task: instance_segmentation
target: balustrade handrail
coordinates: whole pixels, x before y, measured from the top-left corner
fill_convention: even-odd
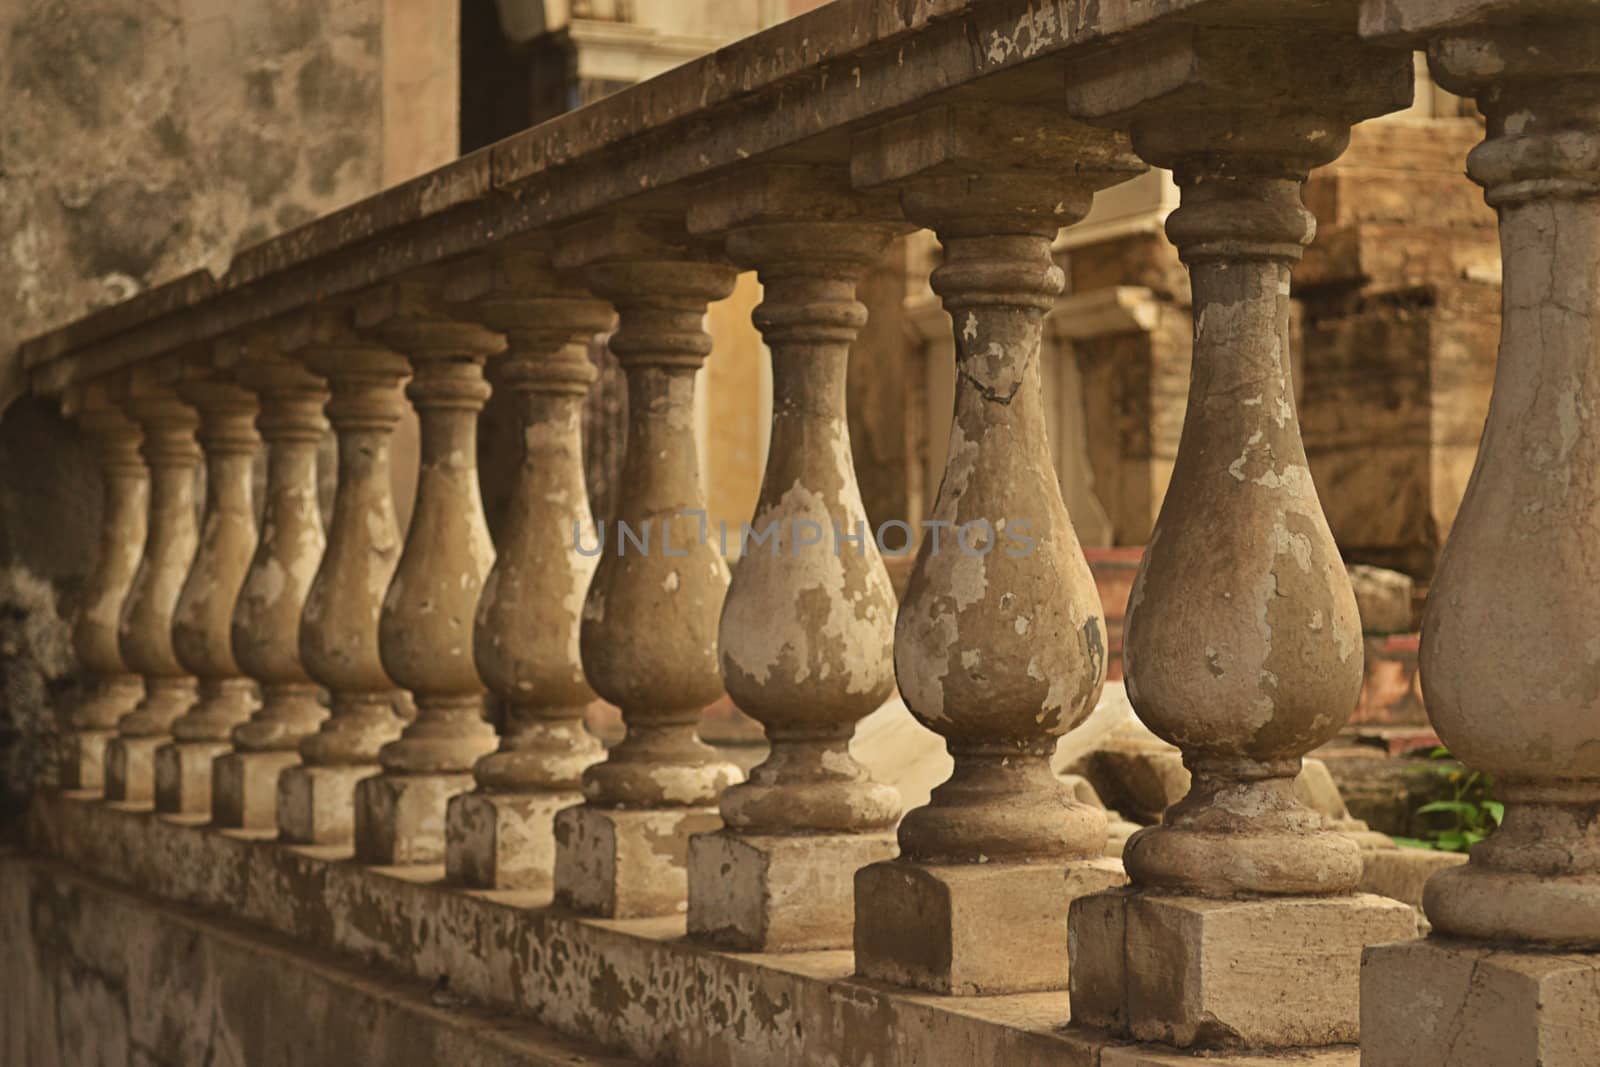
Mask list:
[[[824,143],[825,135],[891,117],[905,109],[963,97],[1028,99],[1059,106],[1065,72],[1044,76],[1051,63],[1104,46],[1110,38],[1174,20],[1246,20],[1261,7],[1252,0],[1117,0],[932,0],[890,4],[875,0],[835,1],[579,109],[556,117],[240,252],[220,276],[198,269],[22,343],[17,350],[35,393],[52,396],[79,382],[237,332],[435,264],[622,206],[671,206],[673,197],[692,196],[697,181],[744,167],[753,161],[847,162],[848,143]],[[1305,0],[1289,16],[1355,27],[1356,0]]]

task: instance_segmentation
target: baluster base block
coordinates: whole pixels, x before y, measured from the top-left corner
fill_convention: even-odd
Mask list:
[[[1229,1049],[1287,1049],[1354,1043],[1358,1038],[1361,955],[1365,946],[1414,938],[1418,919],[1409,904],[1371,895],[1224,900],[1121,890],[1093,895],[1074,902],[1070,915],[1072,1017],[1075,1024],[1184,1048]]]
[[[581,794],[574,792],[527,794],[465,793],[450,799],[446,816],[445,853],[447,880],[454,884],[483,889],[544,889],[552,884],[556,853],[554,822],[559,812],[581,801]]]
[[[358,862],[381,866],[440,863],[445,857],[445,815],[449,799],[476,786],[472,774],[464,772],[451,774],[381,775],[362,780],[355,789],[354,855]]]
[[[155,787],[155,809],[158,813],[192,815],[209,815],[212,807],[213,767],[215,760],[232,750],[232,745],[226,742],[175,742],[164,745],[156,751],[154,761]]]
[[[381,774],[381,768],[375,764],[328,766],[293,765],[282,772],[277,781],[277,819],[281,840],[304,845],[350,845],[354,835],[355,793],[361,781]]]
[[[275,830],[277,826],[277,783],[282,772],[300,762],[299,752],[291,749],[286,751],[230,752],[216,759],[213,765],[213,823],[219,827],[252,830]]]
[[[1518,951],[1462,940],[1433,938],[1368,948],[1360,973],[1362,1067],[1590,1067],[1600,1046],[1600,954]]]
[[[894,834],[737,835],[726,830],[691,838],[688,855],[688,934],[732,951],[759,952],[807,951],[849,948],[852,942],[854,873],[868,865],[892,859],[898,850]]]
[[[690,837],[722,828],[720,815],[714,806],[650,811],[612,810],[578,806],[565,809],[556,816],[555,902],[580,913],[606,918],[638,918],[683,913],[687,908],[687,857]]]
[[[993,995],[1067,988],[1069,970],[1067,924],[1069,906],[1077,899],[1127,882],[1119,860],[1099,858],[1066,863],[923,865],[901,860],[872,864],[855,875],[854,943],[857,973],[864,977],[947,995]]]
[[[105,753],[105,801],[130,805],[152,806],[155,798],[155,751],[172,740],[165,736],[130,737],[116,736],[108,742]]]
[[[63,743],[61,768],[62,788],[100,792],[105,789],[105,766],[107,745],[116,735],[114,730],[78,731],[67,736]]]

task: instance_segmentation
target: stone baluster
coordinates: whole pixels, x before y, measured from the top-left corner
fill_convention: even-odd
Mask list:
[[[602,757],[602,748],[583,726],[583,709],[596,698],[584,677],[579,652],[580,611],[597,561],[574,547],[594,545],[596,534],[584,481],[581,441],[583,401],[596,376],[588,356],[589,340],[612,325],[612,308],[551,271],[543,255],[533,252],[507,252],[483,263],[466,285],[446,290],[465,312],[507,336],[507,349],[498,366],[498,386],[511,392],[520,410],[523,447],[498,553],[477,608],[474,636],[475,661],[483,681],[499,699],[504,712],[500,746],[473,767],[476,789],[451,799],[446,818],[446,867],[449,880],[474,887],[507,889],[550,886],[555,860],[554,817],[561,810],[581,801],[581,772]]]
[[[894,196],[853,194],[844,168],[765,167],[703,189],[688,216],[691,230],[725,235],[730,259],[758,270],[765,294],[753,317],[771,351],[773,382],[771,444],[752,529],[755,539],[744,543],[723,608],[718,636],[723,680],[738,707],[762,723],[772,747],[766,760],[720,798],[725,829],[692,838],[688,858],[688,927],[691,934],[743,952],[847,948],[852,942],[854,872],[896,854],[893,827],[901,811],[896,790],[875,782],[848,752],[856,724],[892,694],[895,595],[866,517],[856,480],[845,411],[845,378],[850,346],[866,320],[866,309],[854,296],[857,282],[882,256],[896,233],[905,231]]]
[[[260,441],[254,425],[258,405],[253,394],[232,381],[221,377],[180,382],[177,393],[200,413],[199,440],[205,456],[206,495],[199,547],[178,601],[173,624],[173,645],[180,663],[198,678],[199,700],[172,725],[173,743],[157,749],[155,767],[155,810],[188,815],[209,815],[211,808],[214,759],[230,750],[230,731],[250,716],[258,702],[255,683],[241,674],[232,651],[230,629],[234,608],[257,544],[252,495],[253,460]]]
[[[690,834],[720,828],[715,806],[720,791],[740,778],[739,771],[696,737],[699,712],[724,693],[717,662],[717,623],[728,581],[727,567],[705,529],[704,500],[693,428],[694,376],[712,347],[703,323],[707,305],[732,293],[736,269],[682,242],[655,221],[626,218],[579,226],[562,237],[557,267],[584,266],[591,290],[615,304],[620,324],[610,343],[625,373],[628,391],[628,431],[616,516],[600,530],[605,540],[584,604],[579,646],[587,680],[600,695],[621,708],[628,736],[582,776],[584,803],[556,816],[555,899],[576,910],[611,917],[669,914],[686,909],[686,855]]]
[[[119,622],[119,647],[125,664],[144,678],[145,695],[135,710],[118,721],[118,736],[107,744],[105,768],[105,796],[110,801],[150,806],[154,800],[154,752],[170,739],[170,726],[197,698],[197,682],[178,661],[172,642],[172,624],[177,601],[197,548],[195,477],[200,453],[194,439],[198,420],[192,409],[181,401],[171,385],[136,379],[130,387],[127,409],[143,430],[141,453],[150,472],[149,514],[143,554]]]
[[[356,791],[355,848],[358,860],[378,865],[436,863],[444,859],[444,821],[449,797],[472,788],[471,768],[495,746],[495,730],[484,718],[484,689],[473,661],[473,620],[483,584],[494,560],[479,488],[476,444],[477,418],[491,392],[482,372],[486,357],[503,349],[504,338],[441,307],[429,287],[408,283],[382,290],[357,309],[358,326],[408,358],[414,376],[406,390],[420,418],[421,462],[415,508],[399,562],[381,607],[380,655],[387,674],[412,694],[418,713],[399,738],[380,749],[381,775],[362,780]]]
[[[302,666],[299,653],[300,620],[309,588],[323,555],[324,535],[317,493],[317,453],[328,424],[322,413],[328,394],[322,379],[277,352],[259,346],[237,368],[237,378],[256,392],[260,402],[259,429],[267,445],[268,467],[259,543],[233,614],[231,630],[234,654],[242,670],[261,685],[262,706],[231,734],[235,751],[218,758],[214,765],[213,819],[219,826],[257,830],[276,830],[277,782],[283,770],[299,761],[298,743],[316,730],[326,713],[319,688]]]
[[[1476,98],[1487,119],[1487,139],[1470,154],[1467,170],[1499,213],[1503,266],[1503,318],[1500,354],[1480,455],[1432,586],[1422,625],[1421,676],[1429,717],[1454,756],[1491,777],[1505,811],[1502,826],[1472,851],[1469,864],[1434,874],[1423,895],[1432,938],[1370,950],[1362,974],[1362,1064],[1370,1067],[1578,1067],[1600,1060],[1600,686],[1600,601],[1586,579],[1600,571],[1600,12],[1573,8],[1563,17],[1532,24],[1481,22],[1448,28],[1429,45],[1430,67],[1443,88]],[[1448,4],[1424,12],[1443,26]]]
[[[1395,901],[1353,893],[1363,867],[1358,845],[1297,800],[1294,783],[1306,752],[1335,736],[1354,706],[1362,680],[1362,640],[1355,598],[1307,468],[1289,372],[1290,271],[1316,230],[1300,194],[1309,169],[1337,158],[1355,120],[1406,105],[1410,90],[1410,55],[1363,47],[1348,33],[1328,26],[1294,30],[1174,28],[1132,43],[1076,67],[1067,92],[1071,112],[1131,132],[1134,149],[1148,162],[1173,169],[1182,197],[1166,228],[1191,274],[1196,328],[1188,409],[1172,479],[1131,595],[1123,654],[1128,695],[1143,723],[1181,749],[1192,779],[1189,793],[1126,845],[1124,862],[1134,890],[1076,901],[1070,918],[1074,1022],[1182,1047],[1294,1047],[1353,1042],[1357,1033],[1357,976],[1363,945],[1409,936],[1415,917]],[[1275,968],[1266,983],[1254,960]]]
[[[72,714],[61,773],[65,788],[102,792],[105,786],[105,752],[120,719],[134,710],[144,693],[143,681],[125,662],[118,640],[118,622],[144,549],[150,478],[139,454],[140,428],[102,387],[86,389],[77,418],[96,455],[103,480],[100,548],[73,631],[73,647],[81,664],[94,676],[93,689]]]
[[[984,994],[1064,987],[1067,981],[1066,915],[1071,898],[1121,882],[1114,865],[1103,860],[1105,814],[1077,800],[1049,767],[1058,738],[1088,717],[1104,684],[1106,632],[1096,588],[1060,493],[1046,439],[1040,365],[1042,323],[1065,283],[1050,254],[1057,230],[1087,212],[1094,190],[1129,177],[1140,169],[1119,138],[1042,113],[988,108],[935,108],[870,131],[858,139],[851,169],[860,188],[898,187],[907,217],[936,231],[946,255],[930,281],[953,319],[957,355],[955,409],[946,470],[896,623],[894,661],[902,698],[919,721],[944,737],[955,764],[950,778],[899,825],[900,858],[865,867],[855,881],[856,968],[865,976],[950,994]]]
[[[400,693],[381,663],[379,623],[383,599],[399,560],[401,545],[390,476],[390,442],[405,410],[402,384],[411,371],[402,355],[356,336],[343,317],[316,314],[284,333],[284,349],[328,381],[331,397],[325,409],[338,440],[338,477],[326,550],[306,597],[299,638],[300,661],[309,677],[329,690],[332,711],[316,733],[300,741],[301,762],[284,770],[278,780],[278,823],[282,840],[317,845],[345,845],[353,840],[356,783],[381,772],[377,757],[382,746],[398,737],[403,723],[395,711]]]

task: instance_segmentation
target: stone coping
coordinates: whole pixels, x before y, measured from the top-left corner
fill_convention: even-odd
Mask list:
[[[1058,0],[836,0],[819,8],[585,107],[567,113],[238,254],[222,277],[195,272],[22,344],[18,352],[34,393],[51,394],[124,367],[265,324],[274,318],[521,235],[539,233],[603,211],[679,208],[697,181],[754,158],[844,165],[848,161],[850,128],[882,121],[915,107],[957,98],[1061,105],[1066,57],[1161,21],[1336,21],[1354,27],[1357,0]]]
[[[775,955],[726,953],[687,942],[683,917],[612,922],[578,917],[549,906],[547,894],[464,891],[442,885],[439,867],[373,869],[349,862],[347,850],[281,845],[265,834],[217,830],[188,818],[103,802],[91,793],[36,792],[29,826],[31,848],[93,875],[186,908],[267,929],[304,945],[414,978],[447,980],[451,992],[485,1008],[512,1012],[557,1031],[642,1059],[730,1067],[764,1064],[1004,1064],[1015,1067],[1175,1067],[1194,1058],[1065,1029],[1069,1007],[1065,992],[982,998],[951,998],[911,993],[853,978],[853,956],[846,951]],[[1315,1067],[1357,1067],[1359,1053],[1351,1047],[1286,1056],[1231,1056],[1204,1060],[1220,1067],[1294,1063]]]

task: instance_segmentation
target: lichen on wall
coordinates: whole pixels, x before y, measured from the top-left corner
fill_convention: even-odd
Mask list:
[[[376,191],[382,178],[382,1],[368,0],[35,0],[0,6],[0,73],[7,100],[0,130],[0,290],[13,294],[12,311],[0,321],[0,410],[17,395],[21,383],[12,352],[18,341],[196,268],[223,271],[235,251]]]

